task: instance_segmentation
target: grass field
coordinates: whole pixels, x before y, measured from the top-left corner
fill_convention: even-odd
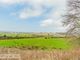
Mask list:
[[[29,49],[67,49],[71,48],[71,46],[69,42],[64,38],[51,38],[47,39],[43,38],[31,38],[29,39],[13,39],[9,40],[11,39],[7,40],[0,40],[0,47],[21,47],[19,48],[25,47]]]

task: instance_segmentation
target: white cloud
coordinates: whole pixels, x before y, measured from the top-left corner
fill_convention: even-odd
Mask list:
[[[42,27],[58,27],[62,26],[62,24],[60,20],[47,19],[48,20],[43,20],[40,25]]]
[[[66,27],[63,27],[62,22],[62,16],[65,12],[65,4],[58,3],[62,5],[56,6],[56,10],[52,10],[50,14],[46,17],[48,17],[48,19],[42,21],[40,25],[40,26],[44,28],[49,28],[47,29],[52,28],[57,31],[66,31]],[[59,0],[58,2],[60,2]],[[58,5],[58,4],[57,3],[57,5]],[[47,21],[47,22],[46,23],[46,21]]]
[[[63,27],[62,24],[61,20],[59,20],[47,19],[48,20],[43,20],[40,24],[41,27],[46,28],[54,28],[55,30],[62,31],[66,31],[66,27]]]
[[[18,14],[16,13],[11,14],[14,15],[18,15],[18,18],[23,19],[27,19],[27,18],[39,16],[43,14],[44,12],[44,8],[42,7],[50,7],[54,9],[54,10],[51,11],[48,15],[49,16],[45,16],[46,20],[43,20],[40,25],[41,27],[45,27],[48,28],[46,27],[50,28],[49,27],[57,29],[62,30],[65,28],[61,26],[63,25],[62,24],[60,18],[63,13],[64,15],[65,4],[66,0],[0,0],[0,6],[1,4],[4,5],[8,6],[6,5],[10,6],[8,5],[18,4],[22,4],[22,3],[31,5],[33,7],[31,8],[25,8],[27,7],[23,8],[25,9],[19,10]],[[56,10],[55,11],[55,9],[56,9]]]
[[[25,2],[23,3],[29,3],[35,5],[35,4],[38,5],[43,5],[45,4],[50,5],[54,5],[52,4],[57,5],[55,4],[59,5],[57,4],[62,5],[60,4],[66,1],[64,0],[0,0],[0,3],[5,4],[12,4]]]
[[[38,9],[34,9],[28,8],[27,10],[26,8],[24,9],[23,10],[19,12],[19,18],[24,19],[26,19],[30,17],[33,17],[41,15],[43,12],[43,10]]]
[[[31,5],[33,9],[26,9],[26,6],[25,9],[21,10],[19,14],[20,14],[19,17],[19,18],[24,19],[28,18],[29,17],[33,17],[38,16],[42,14],[44,9],[43,7],[52,7],[52,8],[56,7],[57,10],[59,10],[54,13],[54,11],[51,12],[50,17],[56,15],[54,16],[57,16],[57,18],[60,14],[61,9],[59,8],[63,8],[65,4],[65,1],[67,0],[0,0],[0,6],[1,4],[4,5],[8,6],[6,5],[10,6],[8,5],[18,4],[22,4],[22,3],[26,4],[30,4]],[[17,15],[18,15],[18,14],[17,13]],[[49,16],[48,15],[48,17],[49,17]],[[54,15],[53,15],[53,14],[54,14]]]
[[[47,19],[49,20],[45,20],[41,22],[40,26],[43,27],[48,27],[52,26],[53,22],[53,20],[51,19]]]
[[[10,4],[14,3],[14,1],[12,0],[0,0],[0,3],[7,4],[11,3]]]
[[[0,0],[0,3],[3,4],[13,4],[14,2],[14,0]]]
[[[4,5],[11,5],[20,3],[24,2],[23,3],[27,0],[0,0],[0,6],[1,4]]]

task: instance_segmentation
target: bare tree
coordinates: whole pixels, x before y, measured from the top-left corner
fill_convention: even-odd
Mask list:
[[[63,22],[65,26],[68,26],[68,29],[67,34],[73,34],[75,37],[80,38],[80,0],[68,0],[67,3],[67,11],[65,15],[64,16],[64,21]]]

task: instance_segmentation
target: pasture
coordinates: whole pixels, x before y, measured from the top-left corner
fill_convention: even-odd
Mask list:
[[[54,35],[47,34],[41,35],[43,34],[39,35],[41,34],[38,35],[34,34],[23,34],[25,33],[21,34],[13,34],[15,33],[11,34],[9,33],[3,34],[3,32],[0,36],[1,36],[0,41],[0,53],[7,53],[8,50],[10,54],[11,53],[15,51],[17,49],[16,53],[17,52],[19,52],[20,56],[21,56],[21,60],[80,60],[80,48],[79,48],[72,47],[75,45],[73,44],[69,41],[69,38],[61,37],[62,36],[58,37],[59,36],[55,37]]]
[[[71,48],[71,44],[64,38],[47,38],[49,39],[41,38],[29,38],[25,39],[10,39],[0,40],[0,47],[15,47],[20,48],[33,49],[67,49]]]

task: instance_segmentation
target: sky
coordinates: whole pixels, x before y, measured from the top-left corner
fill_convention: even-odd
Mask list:
[[[63,25],[62,27],[62,22],[63,18],[62,20],[62,15],[64,15],[66,11],[65,12],[66,8],[66,0],[0,0],[0,31],[6,31],[21,32],[62,32],[66,31],[66,29]]]

